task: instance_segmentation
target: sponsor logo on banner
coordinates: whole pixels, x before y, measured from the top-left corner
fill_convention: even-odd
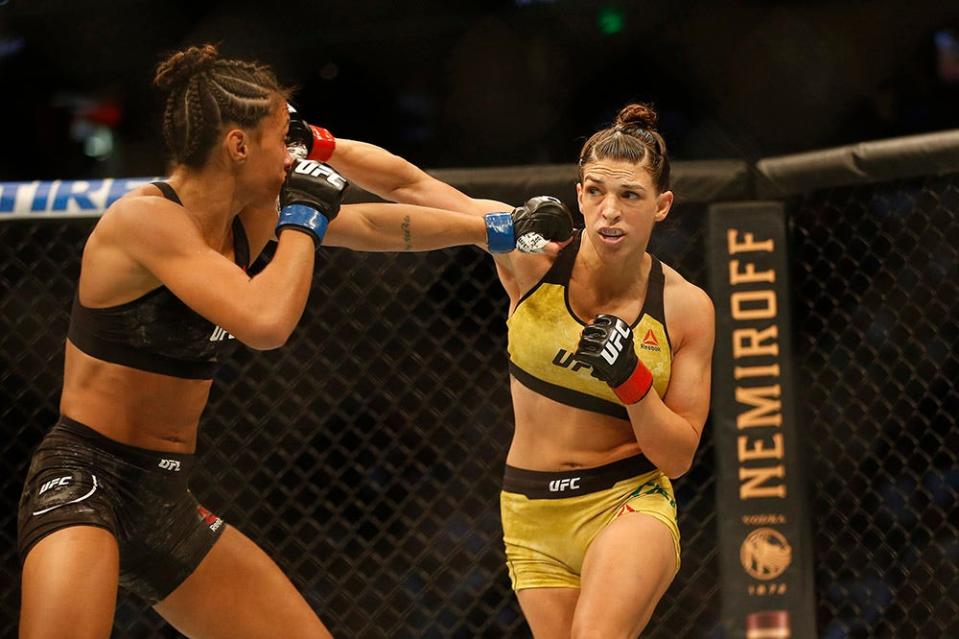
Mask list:
[[[0,217],[8,218],[40,216],[53,217],[95,217],[100,215],[114,202],[131,190],[160,178],[110,178],[98,180],[68,180],[21,182],[0,182]]]
[[[751,532],[743,542],[740,551],[740,558],[744,569],[753,579],[768,580],[774,579],[783,573],[792,561],[792,550],[785,536],[771,528],[760,528]]]
[[[727,636],[754,639],[781,639],[816,636],[811,561],[805,530],[808,523],[801,488],[804,484],[795,444],[799,441],[796,417],[790,315],[788,311],[789,285],[787,216],[781,202],[723,204],[710,207],[710,260],[713,298],[717,311],[717,324],[713,408],[716,427],[715,446],[719,456],[717,486],[718,507],[729,514],[720,525],[721,561],[723,565],[723,625]]]

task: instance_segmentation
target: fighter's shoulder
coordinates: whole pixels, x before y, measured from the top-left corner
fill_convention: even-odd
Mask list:
[[[181,208],[183,207],[166,198],[156,185],[150,183],[142,185],[130,190],[108,207],[104,214],[103,218],[136,216],[138,212],[147,213],[160,209]]]
[[[715,314],[713,302],[706,291],[688,280],[676,270],[663,262],[664,286],[664,299],[665,313],[670,322],[683,325],[696,324],[712,326]]]
[[[144,185],[133,190],[110,205],[99,221],[94,232],[101,240],[110,239],[121,242],[142,236],[158,240],[170,233],[180,233],[183,227],[189,227],[189,219],[184,213],[183,207],[165,198],[156,186]]]
[[[504,256],[494,255],[497,264],[508,263],[508,268],[515,283],[515,293],[517,297],[522,296],[542,280],[550,269],[557,258],[544,254],[527,254],[516,251],[512,251]]]

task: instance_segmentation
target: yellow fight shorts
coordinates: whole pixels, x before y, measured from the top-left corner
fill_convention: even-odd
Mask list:
[[[680,536],[677,523],[675,496],[669,479],[642,454],[599,467],[559,472],[532,471],[507,466],[501,496],[501,512],[508,569],[513,589],[517,591],[528,588],[553,587],[579,588],[581,568],[586,551],[594,537],[619,516],[629,512],[641,512],[662,522],[673,538],[678,572],[680,557]]]

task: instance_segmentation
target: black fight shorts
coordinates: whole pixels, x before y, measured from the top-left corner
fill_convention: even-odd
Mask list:
[[[165,598],[192,573],[223,532],[225,523],[200,505],[188,488],[188,478],[196,459],[194,455],[167,453],[128,446],[110,439],[84,425],[62,416],[36,449],[33,456],[19,504],[18,519],[18,551],[22,565],[32,547],[47,535],[65,527],[83,525],[102,527],[111,532],[118,542],[120,561],[119,585],[153,604]]]

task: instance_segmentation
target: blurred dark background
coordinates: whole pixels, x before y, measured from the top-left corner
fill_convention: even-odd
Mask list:
[[[158,124],[161,99],[149,83],[161,55],[192,43],[217,42],[226,56],[254,58],[273,65],[282,81],[301,87],[297,99],[303,112],[338,135],[377,142],[426,167],[479,166],[572,162],[585,136],[611,120],[620,106],[635,98],[654,102],[661,114],[661,127],[676,159],[740,158],[749,160],[860,141],[959,127],[959,4],[939,1],[897,2],[889,1],[737,1],[699,2],[603,0],[373,0],[258,3],[137,0],[0,0],[0,67],[3,150],[0,180],[156,175],[165,169]]]

